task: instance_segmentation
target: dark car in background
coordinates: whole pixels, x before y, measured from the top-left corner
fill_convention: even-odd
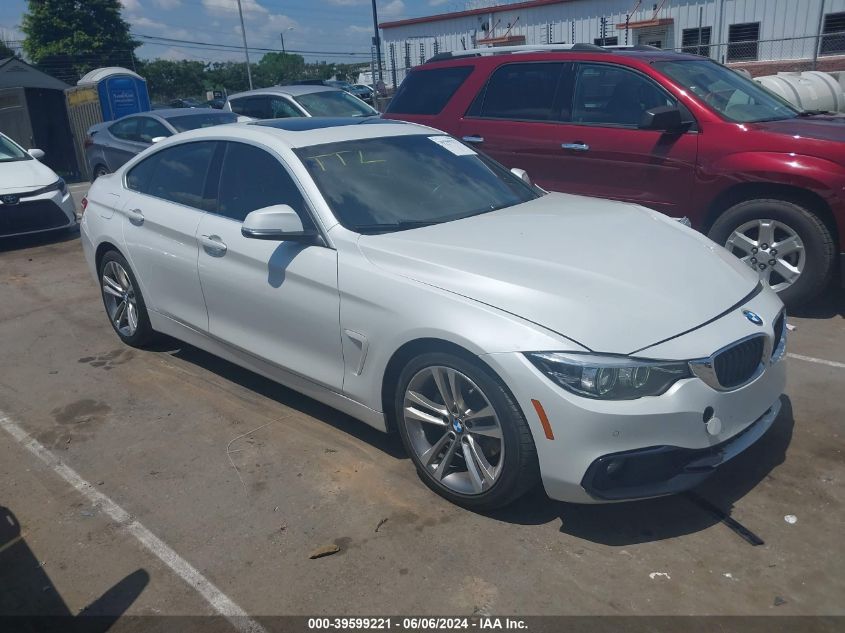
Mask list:
[[[643,205],[673,216],[687,216],[695,227],[744,261],[791,306],[801,305],[821,292],[835,274],[838,252],[842,269],[845,263],[845,115],[801,111],[748,78],[708,58],[653,49],[608,49],[588,44],[467,50],[440,54],[409,72],[383,116],[425,124],[448,132],[510,168],[522,168],[544,189],[619,200]]]
[[[180,132],[217,125],[237,122],[238,116],[231,112],[203,108],[199,109],[181,108],[179,109],[162,109],[136,114],[128,115],[114,121],[97,124],[89,128],[85,144],[85,153],[92,181],[102,175],[113,172],[134,156],[150,146],[159,139],[168,137]]]

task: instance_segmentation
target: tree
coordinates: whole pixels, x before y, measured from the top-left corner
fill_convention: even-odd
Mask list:
[[[16,55],[15,51],[4,41],[0,40],[0,60],[9,58],[10,57],[15,57]]]
[[[288,83],[300,78],[304,74],[305,66],[304,58],[299,55],[274,52],[269,52],[264,55],[258,63],[253,79],[256,88]]]
[[[21,28],[25,35],[23,46],[25,52],[37,67],[50,74],[69,83],[74,83],[84,74],[92,69],[105,66],[127,66],[132,69],[136,63],[134,51],[140,44],[130,36],[128,23],[122,19],[120,0],[28,0],[28,11],[24,14]]]
[[[177,98],[194,97],[204,97],[205,85],[204,78],[205,64],[201,62],[182,60],[178,61],[162,60],[154,60],[154,61],[142,62],[138,69],[139,73],[146,79],[149,94],[154,101],[169,101]]]

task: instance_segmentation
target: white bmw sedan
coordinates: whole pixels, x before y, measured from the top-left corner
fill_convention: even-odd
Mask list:
[[[551,498],[590,503],[667,495],[693,486],[765,434],[779,412],[785,381],[785,317],[781,301],[740,261],[698,233],[658,213],[634,205],[546,192],[454,139],[429,127],[377,120],[301,118],[222,126],[180,134],[152,147],[91,187],[81,228],[86,259],[100,285],[108,320],[124,343],[142,347],[157,332],[166,333],[307,394],[384,431],[397,430],[424,483],[447,499],[475,510],[505,505],[540,480]]]

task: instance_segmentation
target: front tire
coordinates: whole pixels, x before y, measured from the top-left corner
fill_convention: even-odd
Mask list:
[[[104,255],[100,263],[99,276],[103,301],[107,316],[115,332],[124,343],[133,347],[143,347],[151,341],[154,335],[140,287],[126,259],[118,251],[111,250]]]
[[[400,375],[394,401],[395,419],[404,445],[424,483],[435,492],[455,504],[477,511],[490,510],[509,504],[535,485],[539,477],[536,450],[528,424],[511,394],[487,368],[458,356],[446,353],[427,353],[416,357],[407,364]]]
[[[835,245],[829,229],[819,217],[803,206],[789,201],[772,199],[759,199],[739,203],[725,211],[714,223],[708,234],[711,239],[726,248],[755,270],[763,281],[776,291],[787,306],[794,308],[802,305],[816,297],[828,284],[832,275],[835,258]]]

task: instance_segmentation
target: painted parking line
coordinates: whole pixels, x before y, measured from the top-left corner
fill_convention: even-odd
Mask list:
[[[138,540],[145,548],[160,560],[202,596],[217,613],[223,616],[241,633],[268,633],[265,629],[189,563],[111,499],[99,492],[96,488],[63,462],[13,421],[0,412],[0,425],[9,435],[63,479],[115,522],[124,528]]]
[[[845,363],[801,355],[792,353],[788,353],[787,356],[794,359],[812,363],[819,364],[832,367],[845,369]]]

